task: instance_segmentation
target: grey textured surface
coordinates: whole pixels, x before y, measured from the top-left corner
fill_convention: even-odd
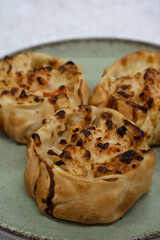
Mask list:
[[[5,55],[10,52],[32,45],[53,41],[67,39],[90,37],[114,37],[131,39],[145,41],[160,44],[160,30],[159,26],[160,18],[160,0],[129,0],[75,0],[67,0],[69,1],[61,0],[6,0],[4,1],[0,1],[0,35],[1,33],[0,42],[0,56]]]
[[[91,37],[113,37],[137,40],[160,44],[160,29],[159,25],[160,21],[160,0],[129,0],[78,0],[66,0],[27,0],[6,0],[4,1],[0,1],[0,47],[0,56],[6,55],[9,53],[32,45],[66,39],[84,38]],[[0,231],[0,240],[7,240],[12,239],[9,237]],[[14,240],[17,237],[13,236]]]

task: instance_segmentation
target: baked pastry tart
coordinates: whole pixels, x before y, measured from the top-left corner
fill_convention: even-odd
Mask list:
[[[154,151],[150,149],[144,136],[144,132],[118,112],[112,109],[103,108],[99,108],[92,106],[79,106],[79,107],[67,109],[61,109],[48,119],[44,121],[44,125],[35,133],[32,136],[28,143],[27,150],[27,160],[28,164],[24,174],[24,179],[29,195],[34,198],[41,211],[50,216],[66,220],[89,224],[104,223],[110,223],[120,218],[126,211],[130,209],[137,199],[149,190],[151,186],[152,174],[155,163],[155,155]]]
[[[20,143],[26,143],[32,134],[34,132],[41,126],[42,120],[46,118],[59,109],[63,107],[77,106],[81,104],[88,104],[88,100],[90,93],[89,87],[82,73],[82,70],[80,66],[64,59],[60,59],[54,58],[48,55],[34,52],[28,52],[12,57],[5,57],[4,60],[0,61],[0,126],[11,138]]]
[[[145,133],[146,137],[150,144],[160,144],[160,52],[138,51],[140,52],[135,52],[116,61],[110,66],[105,68],[104,73],[99,83],[94,90],[90,103],[97,106],[113,108],[113,109],[117,110],[123,114],[129,119],[135,122]]]

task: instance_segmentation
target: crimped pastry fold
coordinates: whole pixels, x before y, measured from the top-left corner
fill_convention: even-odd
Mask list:
[[[129,119],[133,121],[144,131],[147,138],[150,144],[160,144],[160,52],[138,51],[124,57],[116,61],[110,66],[105,68],[103,75],[99,83],[95,88],[91,97],[90,102],[91,104],[102,107],[107,107],[115,109],[123,114]]]
[[[0,126],[11,138],[20,143],[27,143],[32,133],[36,131],[42,124],[42,120],[48,117],[62,107],[77,106],[81,104],[88,104],[88,100],[90,93],[89,87],[82,73],[81,66],[69,61],[62,59],[54,58],[46,54],[32,52],[28,52],[16,56],[3,58],[5,59],[0,62]]]
[[[144,136],[144,132],[118,112],[112,109],[103,108],[99,108],[92,106],[79,106],[79,107],[67,109],[61,109],[48,119],[44,121],[44,125],[35,133],[32,136],[27,147],[27,167],[24,175],[24,179],[29,195],[34,198],[38,206],[45,214],[66,220],[89,224],[102,223],[110,223],[120,218],[125,212],[129,210],[136,201],[145,193],[149,190],[151,186],[153,169],[155,164],[155,155],[154,151],[150,149]]]

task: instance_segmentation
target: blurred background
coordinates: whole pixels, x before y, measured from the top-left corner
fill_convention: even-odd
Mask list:
[[[101,37],[105,38],[108,37],[131,39],[160,44],[160,0],[129,0],[66,0],[16,0],[6,0],[0,2],[0,57],[19,49],[33,45],[60,40],[69,39]]]

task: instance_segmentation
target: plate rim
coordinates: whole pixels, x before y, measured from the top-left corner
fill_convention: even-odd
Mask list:
[[[42,46],[46,47],[48,46],[55,45],[59,45],[64,43],[66,44],[72,42],[88,41],[100,41],[123,42],[129,43],[142,44],[149,46],[151,46],[155,47],[160,48],[160,42],[159,44],[153,43],[147,41],[137,40],[127,38],[111,37],[88,37],[84,38],[74,38],[51,41],[38,44],[34,44],[30,46],[25,47],[15,50],[12,51],[7,54],[0,56],[0,59],[2,59],[7,56],[20,54],[21,53],[25,51],[31,51]]]
[[[0,222],[0,229],[2,232],[3,234],[3,230],[6,233],[8,233],[21,238],[23,239],[36,240],[70,240],[68,239],[54,237],[51,237],[43,235],[39,235],[31,232],[20,229],[17,228],[4,223]],[[156,232],[149,234],[144,235],[132,238],[122,239],[120,240],[155,240],[159,238],[160,236],[160,231],[156,231]]]
[[[103,41],[120,42],[124,42],[132,44],[132,43],[137,44],[143,44],[147,46],[155,47],[160,48],[160,44],[152,43],[147,41],[137,40],[127,38],[111,37],[89,37],[83,38],[75,38],[58,40],[46,42],[38,44],[34,44],[30,46],[19,49],[11,52],[6,55],[4,55],[0,56],[0,60],[7,56],[12,56],[28,51],[33,51],[37,48],[39,48],[43,46],[45,47],[55,45],[65,44],[73,42],[72,43],[86,41],[84,42],[95,41]],[[23,230],[7,224],[0,221],[0,229],[2,232],[8,233],[21,238],[23,239],[36,240],[70,240],[68,239],[63,239],[55,237],[51,237],[43,235],[40,235]],[[160,230],[155,232],[137,237],[134,237],[130,239],[120,239],[123,240],[152,240],[156,239],[155,240],[159,237],[160,237]]]

